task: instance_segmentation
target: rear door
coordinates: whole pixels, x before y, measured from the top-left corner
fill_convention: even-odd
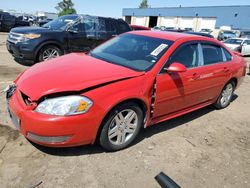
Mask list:
[[[230,71],[233,64],[232,63],[232,58],[230,54],[227,50],[220,46],[214,43],[209,42],[202,42],[201,44],[203,59],[203,63],[199,68],[199,76],[196,80],[200,81],[203,86],[199,96],[200,101],[214,100],[219,94],[229,78],[230,78]]]

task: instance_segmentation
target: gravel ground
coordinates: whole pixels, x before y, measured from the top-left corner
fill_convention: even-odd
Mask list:
[[[235,99],[228,108],[221,110],[216,110],[212,107],[207,107],[197,111],[151,127],[142,131],[138,140],[133,146],[125,150],[113,153],[106,153],[98,145],[56,149],[43,147],[32,144],[16,131],[10,121],[7,115],[4,94],[0,94],[0,183],[1,187],[67,187],[132,187],[159,187],[153,177],[161,171],[163,171],[183,187],[233,187],[250,187],[250,119],[249,115],[250,97],[250,76],[246,76],[244,82],[236,92]],[[5,46],[6,34],[0,32],[0,91],[20,73],[27,67],[16,64],[8,53]],[[250,58],[246,59],[250,62]]]

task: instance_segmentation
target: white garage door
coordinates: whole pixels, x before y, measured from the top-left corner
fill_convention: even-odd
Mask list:
[[[216,18],[202,18],[201,23],[200,29],[213,29],[211,30],[215,29],[216,22]]]
[[[171,27],[175,27],[176,26],[175,22],[174,17],[163,17],[161,20],[160,26]]]
[[[145,26],[145,17],[136,17],[135,20],[135,25],[144,26]]]
[[[189,28],[194,28],[193,23],[193,18],[185,18],[181,17],[183,18],[179,18],[179,22],[178,27],[182,28],[180,29]]]

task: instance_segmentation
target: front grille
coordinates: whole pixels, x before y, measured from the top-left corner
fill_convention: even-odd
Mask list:
[[[10,32],[8,36],[8,39],[7,40],[12,43],[15,43],[16,45],[16,43],[21,41],[23,38],[23,34],[18,33]]]
[[[38,141],[39,142],[53,144],[66,142],[67,140],[71,138],[71,136],[42,136],[29,132],[28,131],[27,137],[32,140],[34,141]]]

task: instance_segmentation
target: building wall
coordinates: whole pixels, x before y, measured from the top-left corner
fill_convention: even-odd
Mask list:
[[[142,17],[156,16],[161,17],[173,17],[177,18],[182,17],[186,18],[187,17],[200,18],[201,26],[202,24],[202,19],[209,18],[216,18],[216,22],[215,27],[226,26],[230,26],[233,28],[239,28],[241,29],[246,28],[250,28],[250,5],[245,5],[247,6],[221,6],[199,7],[179,7],[157,8],[150,8],[146,9],[132,8],[127,9],[127,8],[123,9],[123,16]]]

